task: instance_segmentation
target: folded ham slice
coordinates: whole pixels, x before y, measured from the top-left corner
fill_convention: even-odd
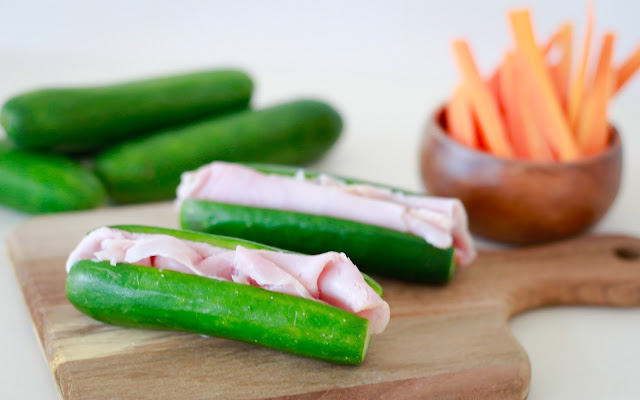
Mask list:
[[[301,172],[294,177],[262,173],[242,165],[223,162],[213,162],[195,171],[184,173],[177,191],[177,204],[186,199],[199,199],[247,206],[276,209],[326,216],[354,221],[414,234],[436,247],[445,249],[454,246],[456,262],[462,266],[468,265],[475,257],[476,253],[473,241],[467,227],[467,217],[463,204],[457,199],[410,195],[375,186],[363,184],[349,184],[324,174],[310,180]]]
[[[108,261],[112,264],[125,263],[148,266],[256,286],[269,290],[323,302],[366,318],[370,321],[371,333],[381,333],[388,323],[390,316],[389,306],[365,281],[358,269],[343,253],[329,252],[313,256],[253,249],[237,246],[235,250],[220,248],[204,243],[189,241],[162,234],[145,234],[104,227],[93,231],[83,239],[69,257],[66,266],[68,272],[77,260],[86,259],[101,261]]]

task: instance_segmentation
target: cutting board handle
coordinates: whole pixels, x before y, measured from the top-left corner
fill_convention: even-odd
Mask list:
[[[575,304],[628,307],[640,305],[640,239],[626,236],[614,235],[600,236],[595,235],[581,237],[549,245],[519,249],[510,251],[485,253],[480,255],[492,260],[482,267],[487,275],[492,277],[493,282],[485,281],[484,290],[487,296],[494,298],[498,295],[506,306],[506,313],[511,316],[525,310],[555,304]],[[474,271],[472,266],[469,273],[480,273],[484,271]]]

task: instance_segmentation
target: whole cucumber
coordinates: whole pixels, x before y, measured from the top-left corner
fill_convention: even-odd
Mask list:
[[[440,249],[428,243],[421,237],[406,233],[358,222],[317,215],[273,209],[251,207],[200,200],[187,199],[182,204],[180,213],[181,227],[184,229],[242,238],[293,251],[309,254],[315,254],[328,251],[344,252],[362,271],[373,274],[411,282],[438,284],[449,282],[455,271],[454,248]]]
[[[242,284],[143,266],[81,260],[74,264],[67,277],[66,294],[71,303],[80,311],[100,321],[122,326],[151,329],[165,329],[186,331],[238,340],[326,361],[348,364],[360,364],[364,359],[371,339],[367,319],[323,303]],[[182,239],[204,242],[221,247],[234,249],[237,244],[252,248],[270,248],[259,244],[235,239],[153,227],[119,226],[114,228],[143,233],[169,234]]]
[[[327,103],[311,100],[298,100],[255,111],[247,111],[168,130],[160,133],[126,142],[99,155],[95,163],[95,170],[105,184],[110,195],[115,201],[123,203],[150,201],[173,198],[182,172],[194,169],[214,160],[294,164],[311,162],[325,153],[339,137],[342,127],[341,116]]]
[[[0,204],[29,213],[47,213],[85,209],[97,207],[106,202],[106,193],[101,183],[96,176],[76,162],[61,155],[44,154],[18,149],[5,141],[0,141]]]
[[[249,103],[253,88],[252,80],[243,72],[235,70],[215,70],[98,87],[45,89],[25,93],[9,99],[2,108],[0,121],[10,138],[20,147],[35,149],[52,149],[64,151],[86,151],[106,147],[125,139],[156,130],[187,123],[210,116],[246,109]]]

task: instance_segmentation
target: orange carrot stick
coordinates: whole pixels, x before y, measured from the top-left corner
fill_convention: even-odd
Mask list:
[[[500,78],[499,75],[501,69],[499,65],[492,74],[487,81],[487,84],[492,95],[496,100],[501,115],[504,111],[504,107],[502,101],[500,97],[500,93],[499,82]]]
[[[529,83],[531,79],[526,75],[530,72],[526,67],[524,57],[518,52],[509,52],[506,56],[500,72],[501,82],[501,95],[505,101],[505,118],[507,122],[508,130],[516,155],[520,158],[547,161],[552,161],[554,158],[544,138],[539,131],[530,104],[531,99]]]
[[[524,55],[516,51],[513,56],[514,80],[520,83],[515,95],[516,112],[522,136],[530,158],[534,160],[545,161],[554,161],[555,159],[547,141],[545,137],[542,133],[544,126],[539,126],[541,121],[537,120],[534,115],[533,108],[529,103],[531,102],[533,89],[533,81],[530,77],[531,72]]]
[[[545,58],[551,54],[552,49],[558,45],[564,46],[564,38],[566,26],[571,24],[568,22],[559,27],[561,28],[555,31],[541,49],[541,50]]]
[[[531,23],[529,10],[521,10],[508,13],[517,48],[522,54],[530,71],[531,87],[532,91],[531,96],[533,101],[532,110],[536,119],[545,127],[541,130],[552,150],[560,160],[569,161],[578,158],[579,153],[568,123],[563,113],[559,99],[555,95],[553,84],[539,48],[536,44]]]
[[[560,99],[562,98],[562,93],[560,80],[559,75],[560,77],[560,67],[557,63],[556,65],[548,65],[547,68],[548,73],[551,79],[554,92],[557,98]]]
[[[567,110],[568,104],[569,88],[569,84],[571,72],[572,55],[573,51],[572,46],[573,27],[569,22],[563,25],[560,31],[560,40],[559,44],[561,47],[562,55],[559,62],[551,71],[552,78],[560,98],[560,100],[564,110]]]
[[[504,107],[504,113],[507,129],[507,134],[513,146],[515,156],[518,158],[529,159],[531,155],[527,145],[525,127],[522,123],[521,113],[521,109],[529,106],[518,102],[518,94],[522,88],[517,82],[513,54],[509,52],[505,56],[505,58],[500,68],[499,79],[499,96],[502,100]]]
[[[636,49],[621,65],[616,71],[616,80],[615,84],[614,93],[617,93],[626,83],[640,68],[640,44]]]
[[[553,49],[557,49],[558,45],[563,45],[564,26],[562,28],[554,32],[548,41],[542,48],[543,57],[547,64],[548,73],[551,77],[557,98],[562,98],[562,85],[560,81],[560,74],[559,72],[560,68],[559,63],[556,59],[558,58],[556,53],[552,53]],[[554,59],[549,59],[551,55]]]
[[[497,156],[509,158],[513,156],[513,151],[507,139],[503,122],[500,116],[498,106],[487,85],[482,79],[479,73],[468,45],[464,40],[457,40],[453,42],[453,50],[456,57],[458,66],[462,75],[464,84],[468,91],[470,101],[473,111],[478,119],[485,141],[490,151]]]
[[[594,21],[593,8],[590,2],[587,8],[587,22],[584,45],[582,55],[582,59],[575,74],[569,90],[567,113],[569,122],[572,132],[576,133],[578,130],[578,119],[583,99],[584,81],[593,31]]]
[[[467,94],[463,86],[459,86],[456,90],[446,107],[446,119],[449,134],[457,141],[471,148],[478,148],[478,143],[475,132],[471,106],[469,102]]]
[[[609,133],[607,117],[607,104],[613,89],[613,79],[612,56],[615,37],[614,33],[609,32],[604,36],[597,66],[593,81],[593,85],[585,101],[585,105],[581,111],[578,128],[578,143],[581,150],[585,155],[591,155],[601,151],[606,148]]]
[[[556,46],[556,44],[560,42],[561,32],[562,31],[556,31],[549,39],[546,43],[542,48],[541,50],[544,56],[545,57],[546,57],[550,54],[552,49]]]

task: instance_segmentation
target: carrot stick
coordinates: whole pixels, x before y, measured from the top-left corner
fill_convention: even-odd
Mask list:
[[[551,53],[551,51],[560,40],[560,37],[561,31],[556,31],[550,38],[542,48],[541,50],[545,58],[546,57]]]
[[[446,106],[446,118],[448,131],[453,138],[459,142],[471,148],[478,148],[478,143],[475,132],[471,106],[469,102],[467,94],[463,86],[459,86]]]
[[[536,119],[532,108],[527,103],[531,101],[533,89],[533,81],[528,76],[531,72],[524,55],[519,52],[514,52],[514,73],[516,82],[520,82],[521,84],[516,93],[516,104],[520,105],[518,108],[520,122],[529,154],[531,159],[543,161],[554,161],[555,159],[548,143],[545,137],[541,132],[545,126],[540,126],[541,122]]]
[[[617,93],[626,83],[640,68],[640,44],[633,53],[617,68],[616,73],[616,80],[615,84],[614,93]]]
[[[486,136],[482,130],[482,129],[478,120],[477,115],[473,114],[473,118],[474,128],[478,142],[478,150],[486,152],[490,152],[490,150],[485,140]]]
[[[587,65],[593,32],[594,20],[592,3],[589,3],[587,10],[587,22],[584,45],[582,55],[582,59],[575,74],[569,90],[567,113],[570,126],[574,133],[578,131],[577,127],[579,121],[578,119],[583,99],[584,81]]]
[[[585,155],[592,155],[606,148],[608,137],[607,104],[612,92],[614,83],[613,80],[612,56],[615,37],[614,33],[609,32],[604,36],[597,66],[593,81],[593,86],[585,100],[585,105],[581,111],[579,122],[578,137],[578,143],[581,150]]]
[[[560,78],[559,79],[560,71],[559,73],[560,68],[558,64],[554,65],[548,65],[547,67],[547,71],[551,79],[554,92],[557,98],[560,99],[562,98]]]
[[[497,156],[509,158],[513,156],[513,151],[507,139],[503,122],[500,116],[498,106],[487,85],[482,79],[479,73],[468,45],[464,40],[457,40],[453,42],[453,50],[456,57],[458,66],[463,77],[463,81],[468,91],[470,101],[473,111],[477,117],[480,125],[482,134],[490,151]]]
[[[560,44],[564,46],[564,38],[566,26],[571,24],[567,22],[560,27],[557,31],[556,30],[542,48],[541,50],[544,56],[545,57],[549,56],[553,48]]]
[[[540,129],[552,150],[560,160],[569,161],[578,158],[579,153],[568,123],[563,113],[559,99],[555,95],[553,84],[539,48],[536,44],[531,23],[529,10],[510,11],[509,16],[517,48],[522,54],[526,61],[527,67],[531,72],[529,76],[532,81],[530,85],[532,91],[531,96],[533,101],[532,108],[535,118],[541,123],[544,128]]]
[[[507,133],[513,146],[515,156],[518,158],[529,159],[531,155],[527,145],[525,127],[522,122],[521,109],[528,106],[518,102],[518,97],[521,87],[517,84],[513,53],[508,52],[505,56],[505,58],[500,68],[499,79],[499,96],[502,100],[504,107],[504,113],[507,129]]]
[[[500,85],[499,81],[500,79],[499,75],[501,69],[499,65],[492,74],[487,81],[487,84],[492,95],[496,100],[496,104],[497,102],[499,110],[502,114],[504,111],[504,107],[502,101],[500,97]]]
[[[562,48],[562,55],[558,64],[551,69],[551,75],[564,110],[567,110],[568,105],[569,85],[571,70],[572,56],[572,46],[573,26],[569,23],[565,23],[559,32],[559,44]]]
[[[522,158],[546,161],[552,161],[554,158],[544,138],[539,131],[529,102],[531,89],[528,84],[532,81],[527,75],[526,62],[522,54],[516,52],[507,54],[501,70],[501,89],[502,95],[505,100],[505,115],[509,130],[509,135],[512,141],[516,155]]]

